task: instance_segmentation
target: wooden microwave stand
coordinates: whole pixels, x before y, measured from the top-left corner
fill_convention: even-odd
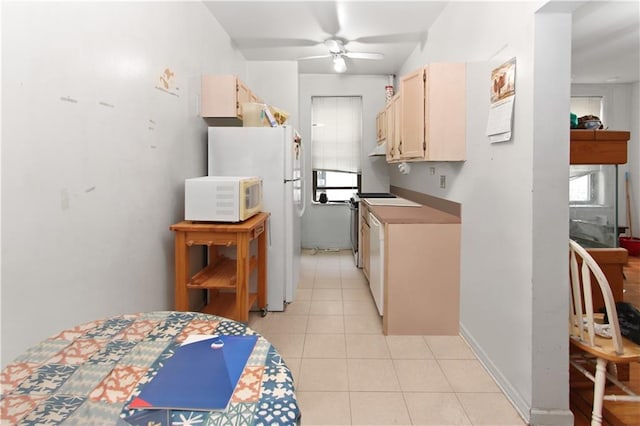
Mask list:
[[[256,301],[264,316],[267,308],[267,272],[266,221],[271,213],[262,212],[244,221],[235,223],[183,221],[170,226],[170,230],[175,231],[175,310],[180,311],[189,311],[188,289],[209,290],[209,303],[203,308],[203,312],[221,316],[246,323],[249,317],[249,311]],[[208,265],[191,277],[189,265],[189,246],[209,246]],[[216,246],[236,246],[236,259],[230,259],[218,254]],[[251,272],[257,268],[257,293],[251,293],[249,287]],[[250,242],[257,238],[257,256],[250,256]]]

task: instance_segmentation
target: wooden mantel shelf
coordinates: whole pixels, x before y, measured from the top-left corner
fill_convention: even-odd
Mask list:
[[[596,130],[580,130],[570,130],[570,164],[623,164],[627,163],[627,143],[630,138],[630,132],[626,131]]]

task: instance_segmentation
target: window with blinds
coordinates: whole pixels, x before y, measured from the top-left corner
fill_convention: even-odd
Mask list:
[[[603,98],[600,96],[572,96],[570,102],[571,113],[575,113],[577,117],[581,117],[587,115],[592,115],[597,116],[604,123],[603,110]]]
[[[323,202],[335,202],[346,201],[360,190],[361,179],[360,154],[362,138],[362,98],[358,96],[349,96],[327,97],[313,96],[312,101],[312,128],[311,132],[312,152],[313,186],[313,200]]]
[[[602,205],[602,187],[603,175],[600,166],[582,165],[572,165],[570,168],[570,179],[569,183],[570,195],[570,205]],[[595,115],[604,123],[603,110],[603,96],[572,96],[570,100],[570,108],[572,113],[579,117],[587,115]]]

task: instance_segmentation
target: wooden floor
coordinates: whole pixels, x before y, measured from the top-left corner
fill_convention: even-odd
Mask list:
[[[636,426],[640,425],[640,404],[636,403],[624,403],[605,401],[603,413],[604,419],[603,426]],[[571,403],[571,409],[575,417],[574,426],[590,425],[590,421],[592,404],[592,387],[572,388],[570,393]],[[624,301],[630,303],[639,308],[640,308],[640,257],[630,255],[628,265],[624,267],[625,281],[624,290],[625,288]],[[631,389],[640,394],[640,365],[636,363],[631,365],[630,376],[630,381],[626,383]]]

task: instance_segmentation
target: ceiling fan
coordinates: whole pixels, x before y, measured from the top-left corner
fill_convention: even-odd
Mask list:
[[[344,46],[344,41],[338,38],[331,38],[324,41],[324,45],[329,49],[329,53],[324,55],[309,56],[297,58],[299,60],[304,60],[326,58],[332,58],[334,70],[339,73],[345,72],[347,68],[345,58],[356,59],[380,60],[384,58],[384,55],[380,53],[362,52],[349,52]]]

